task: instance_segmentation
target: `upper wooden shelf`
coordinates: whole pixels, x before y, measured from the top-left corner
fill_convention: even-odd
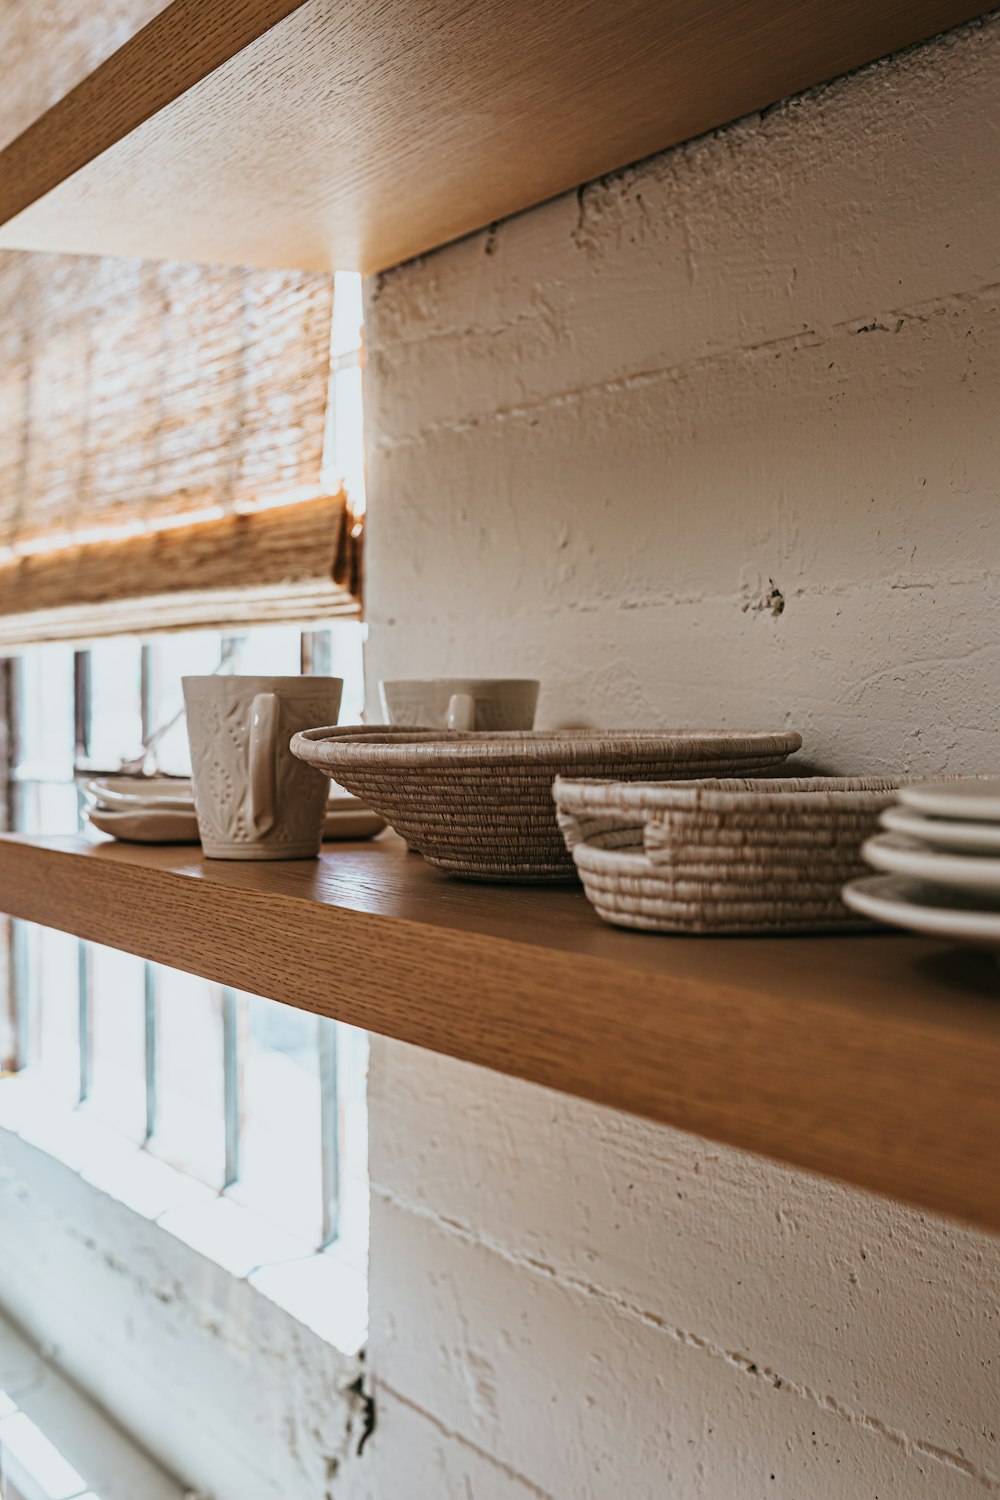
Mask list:
[[[0,246],[270,266],[379,270],[974,16],[984,8],[975,0],[481,0],[312,0],[297,4],[282,0],[172,0],[156,18],[0,154]]]
[[[581,890],[493,887],[453,882],[433,871],[392,836],[329,851],[317,861],[254,864],[203,861],[200,851],[6,835],[0,839],[0,910],[380,1033],[1000,1229],[1000,972],[989,956],[951,952],[935,943],[891,935],[826,938],[742,939],[667,938],[613,930],[596,919]]]

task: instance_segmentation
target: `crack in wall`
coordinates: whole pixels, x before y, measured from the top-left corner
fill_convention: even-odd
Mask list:
[[[530,615],[542,620],[553,620],[568,614],[594,614],[606,609],[618,611],[639,611],[671,608],[736,607],[746,614],[745,595],[740,588],[729,590],[659,590],[645,594],[623,595],[620,589],[598,592],[586,597],[536,602]],[[991,568],[979,573],[935,577],[910,586],[895,574],[877,574],[865,579],[801,585],[779,591],[785,603],[808,595],[812,599],[851,599],[877,595],[882,590],[906,592],[910,588],[924,590],[947,590],[964,587],[998,587],[1000,575]],[[950,664],[971,659],[974,655],[995,650],[997,646],[992,642],[951,657],[926,659],[917,664]],[[450,612],[446,608],[432,618],[435,625],[466,620],[464,612],[459,608]],[[379,625],[395,623],[372,612],[368,619]]]
[[[450,1427],[439,1418],[409,1398],[383,1379],[379,1378],[376,1385],[402,1406],[428,1422],[441,1437],[470,1451],[480,1460],[522,1487],[535,1500],[558,1500],[551,1492],[544,1490],[524,1475],[474,1442],[465,1435]]]
[[[741,1375],[769,1384],[776,1391],[786,1392],[834,1416],[885,1441],[913,1459],[933,1461],[965,1477],[991,1495],[1000,1495],[1000,1476],[969,1461],[960,1454],[911,1435],[870,1413],[859,1411],[835,1397],[779,1373],[765,1363],[735,1350],[728,1350],[707,1337],[679,1327],[608,1288],[561,1270],[541,1259],[513,1251],[462,1222],[402,1198],[390,1190],[372,1184],[372,1193],[390,1206],[432,1224],[470,1246],[494,1255],[517,1270],[538,1275],[567,1291],[604,1302],[623,1315],[665,1335],[674,1342],[713,1359],[720,1360]]]
[[[804,328],[796,332],[709,352],[666,365],[655,365],[609,379],[562,388],[530,401],[499,405],[477,415],[439,419],[397,436],[373,435],[373,443],[382,453],[404,451],[438,435],[464,435],[491,424],[534,420],[539,414],[576,406],[599,396],[620,395],[654,385],[684,382],[707,371],[740,361],[750,361],[816,348],[869,332],[880,321],[867,314],[840,321],[823,328]],[[1000,284],[993,281],[972,291],[951,294],[905,308],[893,308],[880,316],[899,322],[900,328],[910,322],[920,325],[946,313],[977,309],[981,316],[996,315]]]
[[[991,656],[1000,650],[1000,642],[989,642],[982,645],[957,652],[939,655],[907,657],[905,663],[906,671],[918,668],[937,668],[968,664],[978,658]],[[904,663],[898,661],[852,678],[851,691],[844,700],[848,706],[857,699],[861,691],[899,672]]]
[[[366,1445],[375,1432],[377,1423],[377,1411],[374,1397],[368,1386],[365,1372],[362,1370],[354,1380],[344,1388],[356,1404],[360,1419],[361,1430],[355,1452],[358,1457],[362,1455]],[[348,1421],[348,1440],[352,1434],[352,1423]]]

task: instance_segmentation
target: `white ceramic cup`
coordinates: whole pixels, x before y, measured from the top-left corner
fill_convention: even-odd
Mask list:
[[[493,731],[528,729],[533,727],[539,689],[538,680],[496,679],[440,679],[427,680],[383,680],[379,687],[383,716],[388,723],[466,730]]]
[[[220,859],[266,860],[313,857],[319,853],[329,786],[328,779],[290,754],[289,739],[299,730],[337,722],[343,680],[331,677],[211,676],[183,677],[196,814],[204,855]]]

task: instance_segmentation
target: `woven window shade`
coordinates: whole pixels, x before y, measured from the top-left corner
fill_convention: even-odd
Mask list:
[[[321,475],[328,389],[333,277],[325,275],[9,252],[0,258],[0,645],[78,635],[355,612],[360,570],[344,495],[324,495]]]
[[[240,624],[356,611],[360,582],[360,528],[341,494],[325,495],[322,477],[333,289],[332,276],[11,252],[0,255],[0,650],[30,641],[199,625]],[[0,51],[5,63],[0,113],[0,144],[12,139],[161,9],[165,0],[65,0],[43,8],[33,0],[5,0],[0,7]]]

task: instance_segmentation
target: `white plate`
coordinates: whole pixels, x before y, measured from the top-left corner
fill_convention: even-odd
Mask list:
[[[194,807],[190,780],[185,778],[108,776],[95,778],[86,783],[85,792],[99,806],[111,810],[129,811],[146,810],[169,810],[187,813]]]
[[[98,807],[110,811],[148,812],[164,810],[186,813],[194,812],[194,800],[190,779],[177,777],[152,777],[148,778],[109,776],[92,779],[85,784],[85,791],[89,799]],[[331,783],[327,806],[328,814],[356,814],[360,811],[367,811],[357,798],[335,783]]]
[[[150,809],[130,811],[116,811],[95,807],[88,810],[87,818],[94,827],[123,841],[156,844],[196,844],[201,842],[194,812],[182,812],[170,809]],[[325,841],[364,840],[375,836],[387,826],[380,817],[351,799],[354,806],[348,810],[329,809],[325,817],[323,837]]]
[[[842,893],[843,900],[850,909],[877,921],[927,935],[952,938],[1000,950],[1000,908],[991,909],[982,905],[982,898],[967,898],[954,891],[943,898],[940,888],[894,875],[879,875],[856,880],[845,887]],[[949,904],[941,905],[944,898]]]
[[[323,837],[325,841],[370,839],[387,827],[385,821],[375,813],[364,807],[352,798],[354,809],[347,811],[328,810],[325,820]]]
[[[887,833],[871,838],[862,845],[862,858],[876,870],[903,875],[956,889],[977,893],[1000,902],[1000,860],[980,855],[960,855],[929,850],[915,841],[897,834]]]
[[[966,777],[943,781],[932,781],[902,786],[899,791],[899,799],[901,803],[922,813],[948,818],[1000,823],[1000,778]]]
[[[362,812],[374,817],[360,800],[332,782],[327,804],[327,816],[334,814],[357,814]]]
[[[888,830],[917,840],[930,848],[957,854],[965,853],[1000,856],[1000,824],[965,822],[925,816],[901,806],[892,806],[880,815],[880,824]]]
[[[200,840],[195,813],[165,809],[153,809],[124,811],[93,807],[87,810],[88,821],[97,829],[123,841],[158,844],[183,843],[199,844]]]

